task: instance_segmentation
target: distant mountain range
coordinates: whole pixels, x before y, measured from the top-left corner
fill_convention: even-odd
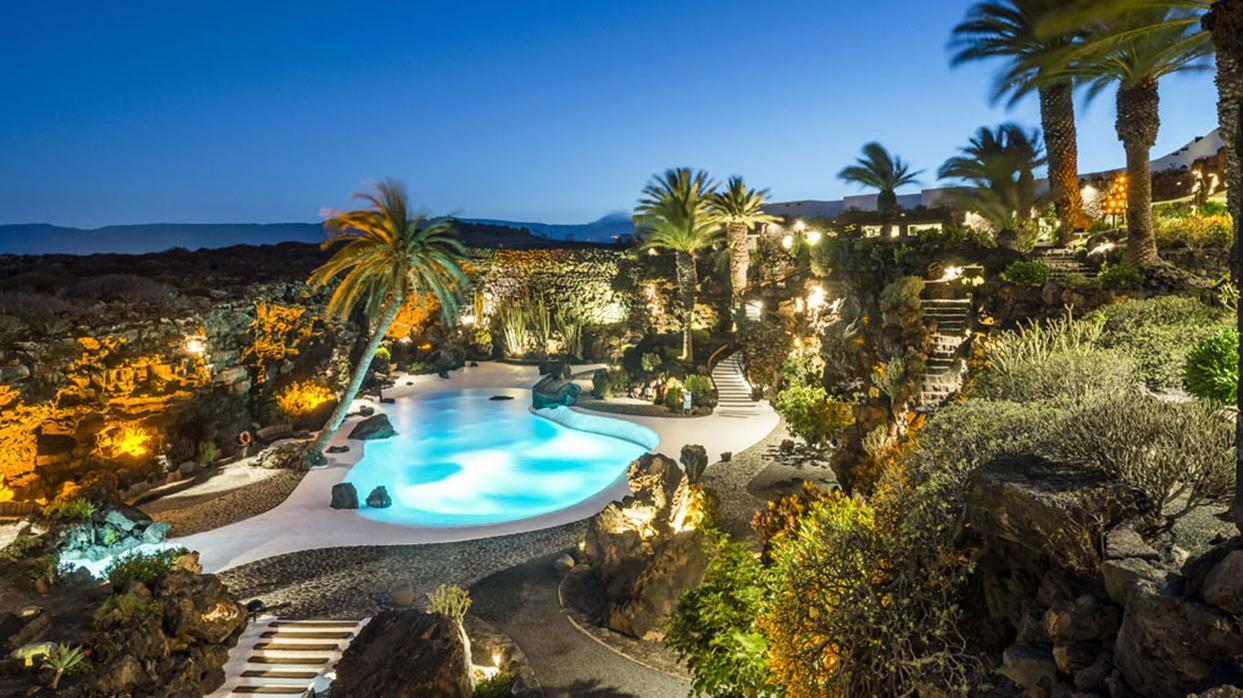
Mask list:
[[[85,229],[44,224],[22,224],[0,225],[0,254],[76,254],[114,253],[135,254],[161,251],[179,247],[190,249],[227,247],[240,244],[261,245],[289,242],[321,243],[327,236],[321,223],[236,224],[158,224],[116,225],[93,229]],[[611,214],[591,223],[575,225],[517,222],[489,219],[462,219],[463,237],[468,244],[490,247],[500,245],[519,247],[543,246],[550,240],[609,244],[632,233],[633,225],[625,214]]]

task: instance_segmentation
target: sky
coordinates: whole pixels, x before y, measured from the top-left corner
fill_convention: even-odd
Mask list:
[[[283,222],[320,220],[322,209],[349,207],[350,194],[385,176],[403,179],[415,204],[432,214],[576,224],[629,208],[650,176],[671,166],[703,167],[720,180],[737,173],[778,200],[834,199],[859,191],[835,178],[866,141],[877,140],[927,172],[923,181],[980,126],[1012,119],[1036,126],[1039,112],[1034,98],[1011,110],[988,103],[992,65],[949,68],[946,43],[969,0],[661,1],[594,2],[589,0],[338,2],[12,1],[0,4],[0,152],[0,223],[49,223],[82,227],[151,222]],[[1168,78],[1162,83],[1162,131],[1153,155],[1164,155],[1216,126],[1212,73]],[[1111,94],[1080,110],[1081,171],[1111,169],[1125,162],[1114,132]]]

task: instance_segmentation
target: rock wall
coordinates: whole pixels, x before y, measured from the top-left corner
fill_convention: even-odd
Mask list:
[[[478,280],[476,298],[483,316],[492,317],[506,304],[529,295],[542,298],[555,307],[558,303],[571,300],[580,304],[591,324],[613,324],[627,321],[638,304],[641,272],[640,266],[623,250],[604,248],[569,248],[534,250],[472,250]]]

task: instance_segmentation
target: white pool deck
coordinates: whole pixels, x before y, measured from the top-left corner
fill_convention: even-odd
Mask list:
[[[330,547],[421,544],[462,541],[543,529],[581,520],[599,512],[610,502],[630,494],[624,474],[604,490],[568,508],[532,518],[498,524],[458,527],[413,527],[373,521],[349,510],[334,510],[329,507],[330,491],[363,455],[364,442],[346,439],[356,419],[345,422],[331,443],[349,445],[349,452],[329,455],[329,465],[310,471],[285,501],[267,512],[220,528],[171,540],[199,553],[205,571],[217,572],[247,563],[295,551]],[[628,416],[590,412],[647,425],[660,436],[660,443],[652,450],[676,458],[684,444],[703,444],[708,450],[711,463],[719,459],[721,452],[738,452],[761,440],[779,423],[778,415],[765,403],[761,403],[756,415],[743,418],[714,415],[695,418],[665,418]],[[537,368],[488,362],[451,373],[449,380],[432,375],[402,376],[384,395],[398,400],[432,392],[470,388],[528,388],[538,382]],[[354,406],[368,404],[378,409],[385,408],[371,400],[358,400]],[[585,365],[575,371],[593,368]]]

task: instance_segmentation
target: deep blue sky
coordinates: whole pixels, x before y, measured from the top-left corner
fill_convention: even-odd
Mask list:
[[[1010,118],[1037,124],[1034,99],[1011,112],[988,105],[989,66],[949,69],[944,43],[969,0],[812,1],[664,1],[351,2],[100,2],[9,1],[0,9],[0,223],[39,222],[84,226],[148,222],[265,222],[317,220],[321,206],[348,206],[348,194],[385,175],[403,178],[417,203],[435,213],[554,222],[584,222],[630,206],[650,174],[677,164],[706,168],[720,179],[737,172],[781,200],[837,197],[855,191],[834,178],[865,141],[876,138],[921,167],[933,170],[977,127]],[[1213,128],[1216,120],[1211,74],[1165,80],[1158,156]],[[1082,170],[1121,166],[1111,96],[1095,102],[1080,121]]]

